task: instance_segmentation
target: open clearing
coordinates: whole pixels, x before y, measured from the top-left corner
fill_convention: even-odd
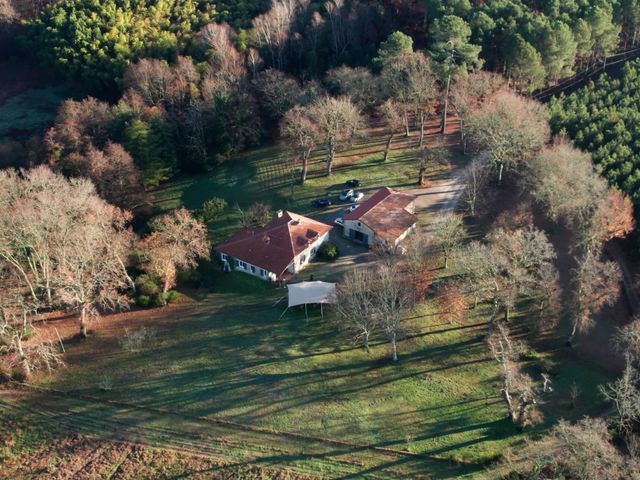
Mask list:
[[[67,395],[28,392],[27,396],[0,394],[4,408],[21,409],[67,429],[108,440],[125,440],[208,457],[222,463],[246,463],[283,468],[324,478],[457,478],[482,476],[484,465],[524,438],[508,418],[498,387],[498,370],[483,341],[486,330],[486,312],[481,308],[471,311],[463,324],[450,324],[439,313],[435,300],[422,305],[406,321],[405,335],[399,345],[400,362],[394,366],[389,360],[387,343],[377,338],[368,352],[352,342],[351,336],[334,325],[330,311],[322,318],[319,310],[292,310],[282,317],[284,291],[241,273],[223,274],[210,262],[201,268],[210,286],[210,292],[194,292],[192,300],[163,309],[130,312],[104,317],[86,343],[69,340],[77,329],[71,318],[49,319],[44,329],[57,327],[66,343],[68,367],[51,377],[43,376],[38,385],[62,391]],[[340,155],[334,176],[321,177],[322,156],[315,155],[309,183],[291,188],[291,172],[285,155],[276,147],[260,149],[229,161],[207,175],[179,179],[154,191],[160,210],[183,205],[193,209],[215,195],[244,207],[254,201],[265,201],[273,207],[330,218],[345,206],[314,213],[310,200],[328,194],[335,197],[347,178],[360,178],[368,194],[383,185],[407,189],[416,187],[417,163],[411,140],[399,139],[388,163],[381,162],[384,138],[372,128],[373,136]],[[603,408],[596,387],[608,377],[600,369],[563,351],[547,353],[546,361],[552,363],[554,390],[543,403],[544,422],[527,432],[533,434],[544,431],[560,417],[574,419]],[[136,352],[123,349],[118,341],[126,328],[134,329],[144,325],[153,330],[156,336]],[[217,242],[236,227],[238,213],[232,212],[208,227]],[[317,263],[300,275],[305,278],[311,271],[316,279],[336,279],[336,265]],[[429,165],[428,176],[431,185],[439,185],[451,175],[445,165]],[[582,392],[576,408],[570,407],[569,390],[574,381]],[[439,139],[432,124],[428,140],[433,146]],[[427,209],[420,218],[425,225],[433,213]],[[540,365],[530,362],[531,374],[539,374]],[[112,385],[106,392],[98,386],[106,380]]]

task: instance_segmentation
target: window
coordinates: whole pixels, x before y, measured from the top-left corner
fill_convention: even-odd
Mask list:
[[[247,264],[245,262],[238,260],[236,262],[236,266],[241,268],[247,270]]]
[[[226,254],[222,253],[221,253],[220,257],[222,261],[226,261],[227,259],[227,258]]]
[[[310,254],[312,257],[315,256],[315,255],[317,251],[317,247],[313,247],[311,250]]]
[[[306,255],[303,254],[300,259],[300,264],[304,264],[306,260]]]
[[[260,274],[263,278],[264,277],[266,273],[264,269],[260,269]]]
[[[251,266],[250,268],[252,273],[255,273],[256,271],[255,266],[251,265]]]
[[[358,227],[361,227],[361,222],[359,222],[357,223]]]

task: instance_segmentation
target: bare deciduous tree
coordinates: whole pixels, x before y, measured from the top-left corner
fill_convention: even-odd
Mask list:
[[[378,326],[378,314],[372,290],[372,286],[376,281],[372,271],[366,268],[356,268],[346,273],[336,290],[336,309],[341,319],[349,330],[353,331],[356,340],[362,340],[364,348],[369,349],[369,338]]]
[[[640,317],[635,316],[632,321],[623,327],[617,329],[613,337],[613,346],[618,353],[629,355],[631,360],[637,364],[640,362]]]
[[[544,472],[544,478],[556,478],[590,480],[636,478],[638,473],[637,466],[627,462],[614,445],[605,420],[586,417],[573,425],[564,420],[560,420],[547,435],[540,440],[531,443],[521,451],[521,462],[516,471],[524,478],[540,478],[540,472]]]
[[[444,258],[444,269],[448,268],[450,258],[452,254],[461,244],[465,235],[465,230],[463,220],[461,216],[455,213],[451,213],[439,217],[435,225],[434,240],[442,251]]]
[[[266,110],[270,117],[278,121],[291,109],[299,102],[303,94],[302,89],[295,78],[289,76],[284,73],[274,69],[268,69],[257,74],[253,81],[261,106]]]
[[[333,163],[336,151],[342,143],[347,142],[352,140],[363,122],[360,112],[356,106],[346,97],[335,98],[326,96],[320,98],[311,105],[310,116],[317,125],[320,135],[320,139],[325,145],[327,152],[326,171],[329,176],[332,171]]]
[[[308,161],[312,150],[315,146],[319,135],[315,122],[311,119],[307,110],[303,107],[298,105],[286,112],[280,124],[280,130],[281,136],[287,140],[299,156],[301,164],[301,171],[300,182],[304,184],[306,180],[308,172]]]
[[[467,128],[468,138],[476,150],[485,154],[493,165],[498,171],[498,181],[501,182],[504,170],[513,169],[530,158],[543,147],[549,137],[549,127],[546,120],[546,114],[543,106],[535,101],[526,99],[510,92],[498,92],[484,103],[482,107],[469,116]]]
[[[207,238],[207,232],[206,225],[192,217],[186,209],[182,208],[173,211],[172,213],[160,216],[152,221],[153,232],[145,239],[143,244],[145,251],[147,262],[144,266],[146,270],[162,279],[163,283],[163,293],[167,292],[175,283],[176,274],[179,269],[196,268],[198,259],[209,259],[211,243]]]
[[[383,83],[393,99],[405,108],[405,125],[406,135],[409,136],[409,126],[408,119],[409,109],[413,110],[416,122],[419,118],[420,133],[419,146],[423,147],[424,137],[424,129],[426,117],[433,112],[433,103],[438,96],[436,77],[433,72],[430,60],[421,51],[402,54],[385,63],[381,75]]]
[[[380,97],[380,89],[378,83],[378,77],[375,77],[368,68],[360,67],[354,67],[342,66],[328,71],[325,77],[324,82],[327,86],[328,91],[333,95],[338,96],[345,96],[351,99],[351,101],[363,110],[371,107],[377,103]]]
[[[475,216],[478,208],[482,205],[482,200],[489,181],[489,170],[483,159],[475,157],[469,164],[464,171],[464,189],[460,198],[460,203],[471,216]]]
[[[611,261],[601,261],[596,253],[589,249],[578,261],[578,266],[573,272],[573,290],[571,303],[572,311],[572,330],[567,342],[571,344],[576,334],[580,332],[586,332],[595,325],[593,315],[599,312],[604,306],[613,304],[620,292],[621,271],[618,265]]]
[[[402,321],[413,307],[415,302],[415,296],[413,290],[409,284],[404,280],[397,264],[391,263],[380,264],[375,273],[376,279],[376,283],[373,289],[374,301],[379,314],[380,324],[382,329],[390,344],[392,359],[394,363],[398,360],[397,349],[397,339],[401,331]]]
[[[492,333],[487,339],[487,343],[493,356],[501,367],[502,385],[501,393],[513,422],[524,427],[529,421],[531,407],[536,405],[536,401],[533,381],[529,375],[523,372],[518,360],[521,353],[525,351],[526,347],[523,343],[512,338],[509,330],[503,322],[498,322]]]
[[[460,323],[464,318],[465,313],[467,309],[467,300],[461,289],[456,284],[446,284],[441,290],[438,297],[441,313],[447,316],[450,323]]]
[[[97,318],[101,309],[114,310],[128,307],[129,301],[125,291],[134,286],[126,271],[125,261],[132,247],[133,235],[126,227],[132,216],[110,205],[96,202],[91,212],[95,216],[85,218],[83,223],[69,233],[71,240],[65,247],[65,261],[57,266],[56,283],[56,293],[67,309],[79,314],[81,338],[87,337],[87,322],[91,319]]]
[[[481,107],[484,101],[505,86],[505,80],[501,75],[480,70],[466,74],[458,74],[453,77],[449,96],[452,109],[458,116],[460,127],[461,141],[464,149],[466,145],[465,139],[466,135],[465,124],[470,115]]]
[[[270,10],[254,18],[252,22],[253,29],[257,37],[259,43],[267,49],[271,58],[271,65],[282,71],[286,61],[285,57],[289,36],[289,32],[295,19],[300,12],[305,11],[309,4],[309,0],[273,0],[271,6]]]
[[[628,357],[626,366],[621,377],[614,381],[600,387],[600,391],[603,396],[614,405],[616,411],[614,421],[617,430],[624,435],[629,435],[637,426],[640,419],[640,375],[636,369],[631,365],[631,359]]]
[[[404,125],[404,119],[400,105],[389,99],[378,108],[380,117],[385,127],[387,128],[389,136],[386,142],[383,160],[385,162],[387,161],[392,141],[395,135],[400,131],[401,131]]]

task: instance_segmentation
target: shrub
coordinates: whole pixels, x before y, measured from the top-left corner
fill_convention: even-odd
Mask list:
[[[338,258],[339,254],[338,248],[334,243],[330,242],[324,242],[319,248],[317,254],[319,258],[323,260],[332,261]]]
[[[136,305],[143,308],[147,308],[151,306],[151,298],[147,295],[139,295],[136,299]]]
[[[226,200],[218,197],[214,197],[209,200],[203,203],[201,212],[203,221],[206,223],[219,219],[228,207]]]
[[[165,300],[167,304],[169,304],[175,302],[180,296],[180,295],[176,290],[171,290],[165,294]]]
[[[103,374],[100,379],[98,383],[98,386],[101,391],[106,392],[112,390],[113,386],[113,381],[111,376],[104,374]]]
[[[198,272],[194,270],[185,270],[178,272],[177,277],[178,284],[184,287],[191,288],[199,288],[202,284],[202,275]]]
[[[159,281],[155,276],[145,273],[138,276],[135,281],[135,285],[137,294],[140,295],[152,296],[160,292],[160,288]]]
[[[15,381],[19,382],[23,382],[26,381],[27,377],[26,373],[23,368],[17,367],[15,367],[11,369],[11,378]]]

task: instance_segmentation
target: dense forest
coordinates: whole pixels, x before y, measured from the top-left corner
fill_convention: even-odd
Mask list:
[[[602,75],[595,81],[567,96],[562,96],[551,101],[550,107],[552,128],[557,132],[565,131],[573,140],[578,147],[590,152],[595,163],[602,168],[604,176],[614,185],[630,195],[635,201],[637,207],[640,203],[640,62],[636,60],[625,65],[617,75]]]
[[[392,2],[388,1],[331,0],[324,3],[288,0],[275,2],[271,8],[265,2],[229,1],[216,3],[188,0],[157,4],[143,1],[112,0],[105,2],[90,0],[74,0],[50,4],[35,18],[28,22],[26,45],[48,64],[56,65],[72,78],[79,78],[95,87],[116,87],[127,63],[143,57],[153,57],[173,62],[178,54],[192,56],[197,62],[206,60],[206,56],[196,41],[198,28],[211,21],[226,22],[235,28],[232,39],[239,51],[246,55],[252,47],[258,50],[266,65],[295,74],[301,79],[312,78],[331,68],[346,64],[351,66],[368,65],[376,54],[378,44],[397,28],[411,35],[419,48],[430,47],[434,41],[434,33],[445,22],[456,22],[456,28],[469,30],[471,43],[482,48],[482,58],[489,69],[505,73],[520,89],[531,90],[571,75],[575,69],[600,61],[620,47],[635,45],[639,41],[640,16],[637,0],[524,1],[520,0],[494,0],[474,3],[468,0]]]

